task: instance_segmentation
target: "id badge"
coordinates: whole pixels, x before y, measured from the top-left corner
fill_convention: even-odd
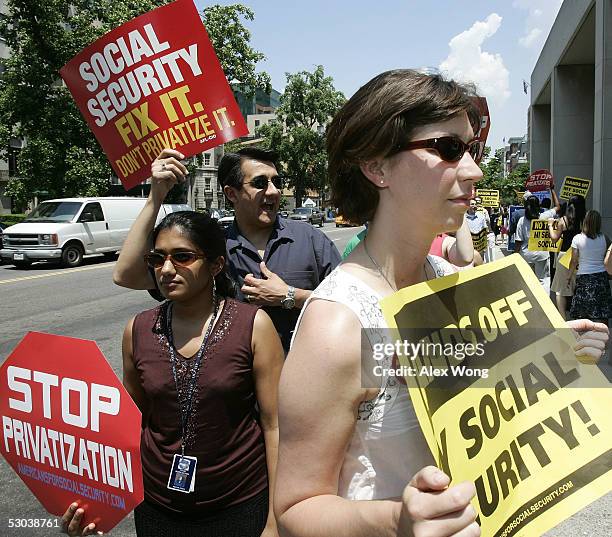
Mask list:
[[[194,457],[175,454],[173,460],[167,487],[168,489],[186,493],[193,492],[195,487],[195,475],[197,463],[197,458]]]

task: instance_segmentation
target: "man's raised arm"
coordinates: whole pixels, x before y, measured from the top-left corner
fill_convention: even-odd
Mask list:
[[[187,168],[179,161],[185,157],[177,150],[164,149],[151,166],[151,190],[145,205],[130,229],[123,246],[113,272],[113,281],[118,285],[134,289],[151,289],[155,287],[149,271],[142,257],[150,250],[149,237],[151,231],[154,227],[158,213],[167,194],[174,185],[184,181],[187,174]]]

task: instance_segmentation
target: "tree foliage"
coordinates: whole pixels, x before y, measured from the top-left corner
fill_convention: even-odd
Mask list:
[[[345,101],[344,95],[335,89],[332,78],[325,75],[323,66],[317,66],[313,72],[304,71],[294,74],[286,73],[287,83],[279,108],[276,112],[277,121],[261,127],[258,132],[264,139],[267,146],[279,154],[283,173],[288,177],[288,186],[295,189],[296,206],[300,206],[307,189],[318,189],[322,196],[327,180],[327,154],[325,144],[324,128]]]
[[[271,83],[269,75],[265,72],[255,73],[256,64],[265,59],[264,54],[253,49],[250,45],[251,34],[242,22],[241,17],[248,21],[254,21],[254,12],[249,8],[239,3],[227,6],[215,5],[204,8],[202,15],[205,26],[219,60],[222,66],[228,82],[239,81],[247,93],[261,87],[268,94],[271,90]]]
[[[504,164],[505,152],[504,148],[497,149],[492,157],[490,155],[490,149],[488,146],[485,150],[485,159],[480,166],[483,172],[483,179],[477,183],[477,188],[499,190],[502,203],[509,204],[516,204],[517,200],[515,192],[524,190],[525,181],[529,175],[529,164],[519,164],[508,176],[504,178]]]
[[[107,192],[112,171],[107,159],[76,106],[68,90],[59,80],[59,69],[81,50],[109,31],[145,12],[166,4],[171,0],[95,0],[7,0],[7,18],[0,21],[0,32],[11,51],[10,57],[3,61],[4,71],[0,80],[0,158],[5,158],[11,138],[24,139],[25,143],[18,160],[18,177],[11,178],[7,190],[17,208],[21,210],[34,195],[58,197],[84,195],[102,195]],[[202,15],[228,80],[239,77],[250,86],[269,88],[269,78],[264,74],[255,74],[255,65],[264,57],[249,46],[250,35],[239,19],[253,20],[253,11],[239,4],[206,8]]]

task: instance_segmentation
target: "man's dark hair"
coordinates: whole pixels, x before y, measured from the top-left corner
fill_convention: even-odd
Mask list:
[[[480,112],[473,98],[477,95],[472,85],[461,85],[436,74],[425,74],[412,70],[394,70],[380,74],[362,87],[348,100],[332,121],[327,132],[328,170],[332,191],[332,202],[346,219],[358,224],[373,219],[379,200],[379,190],[361,173],[360,163],[379,158],[388,158],[400,152],[418,127],[451,119],[466,112],[475,133],[480,125]]]
[[[545,209],[547,210],[551,208],[552,204],[552,200],[549,198],[546,198],[542,199],[540,204],[541,208]]]
[[[218,170],[218,180],[222,187],[229,186],[241,189],[244,178],[241,168],[242,160],[251,159],[266,162],[270,162],[276,166],[278,158],[277,153],[273,151],[255,147],[247,147],[241,149],[235,153],[226,153],[221,159]]]
[[[540,202],[538,196],[531,195],[524,201],[525,217],[528,220],[538,219],[540,213],[539,208],[540,210]]]

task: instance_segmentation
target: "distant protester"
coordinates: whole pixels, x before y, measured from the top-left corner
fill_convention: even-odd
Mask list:
[[[524,215],[520,217],[516,228],[515,249],[531,267],[547,294],[550,292],[550,280],[549,251],[535,251],[529,250],[528,245],[531,228],[531,221],[540,217],[540,208],[539,199],[535,196],[531,194],[524,202]]]
[[[612,272],[612,262],[610,252],[610,239],[601,232],[601,214],[595,210],[589,210],[585,216],[581,228],[581,233],[574,236],[571,243],[572,251],[572,258],[570,266],[570,278],[576,273],[576,285],[570,313],[571,319],[582,318],[587,318],[594,321],[608,324],[608,320],[612,315],[612,297],[608,277],[608,272]]]
[[[555,272],[551,287],[551,291],[555,293],[557,306],[560,313],[565,320],[567,317],[567,299],[574,294],[575,284],[575,273],[571,274],[569,269],[562,265],[559,261],[571,248],[573,238],[580,233],[583,220],[586,212],[585,205],[585,199],[581,196],[573,196],[561,211],[562,215],[559,219],[549,219],[549,231],[551,238],[555,240],[562,239],[560,250],[556,258]]]

